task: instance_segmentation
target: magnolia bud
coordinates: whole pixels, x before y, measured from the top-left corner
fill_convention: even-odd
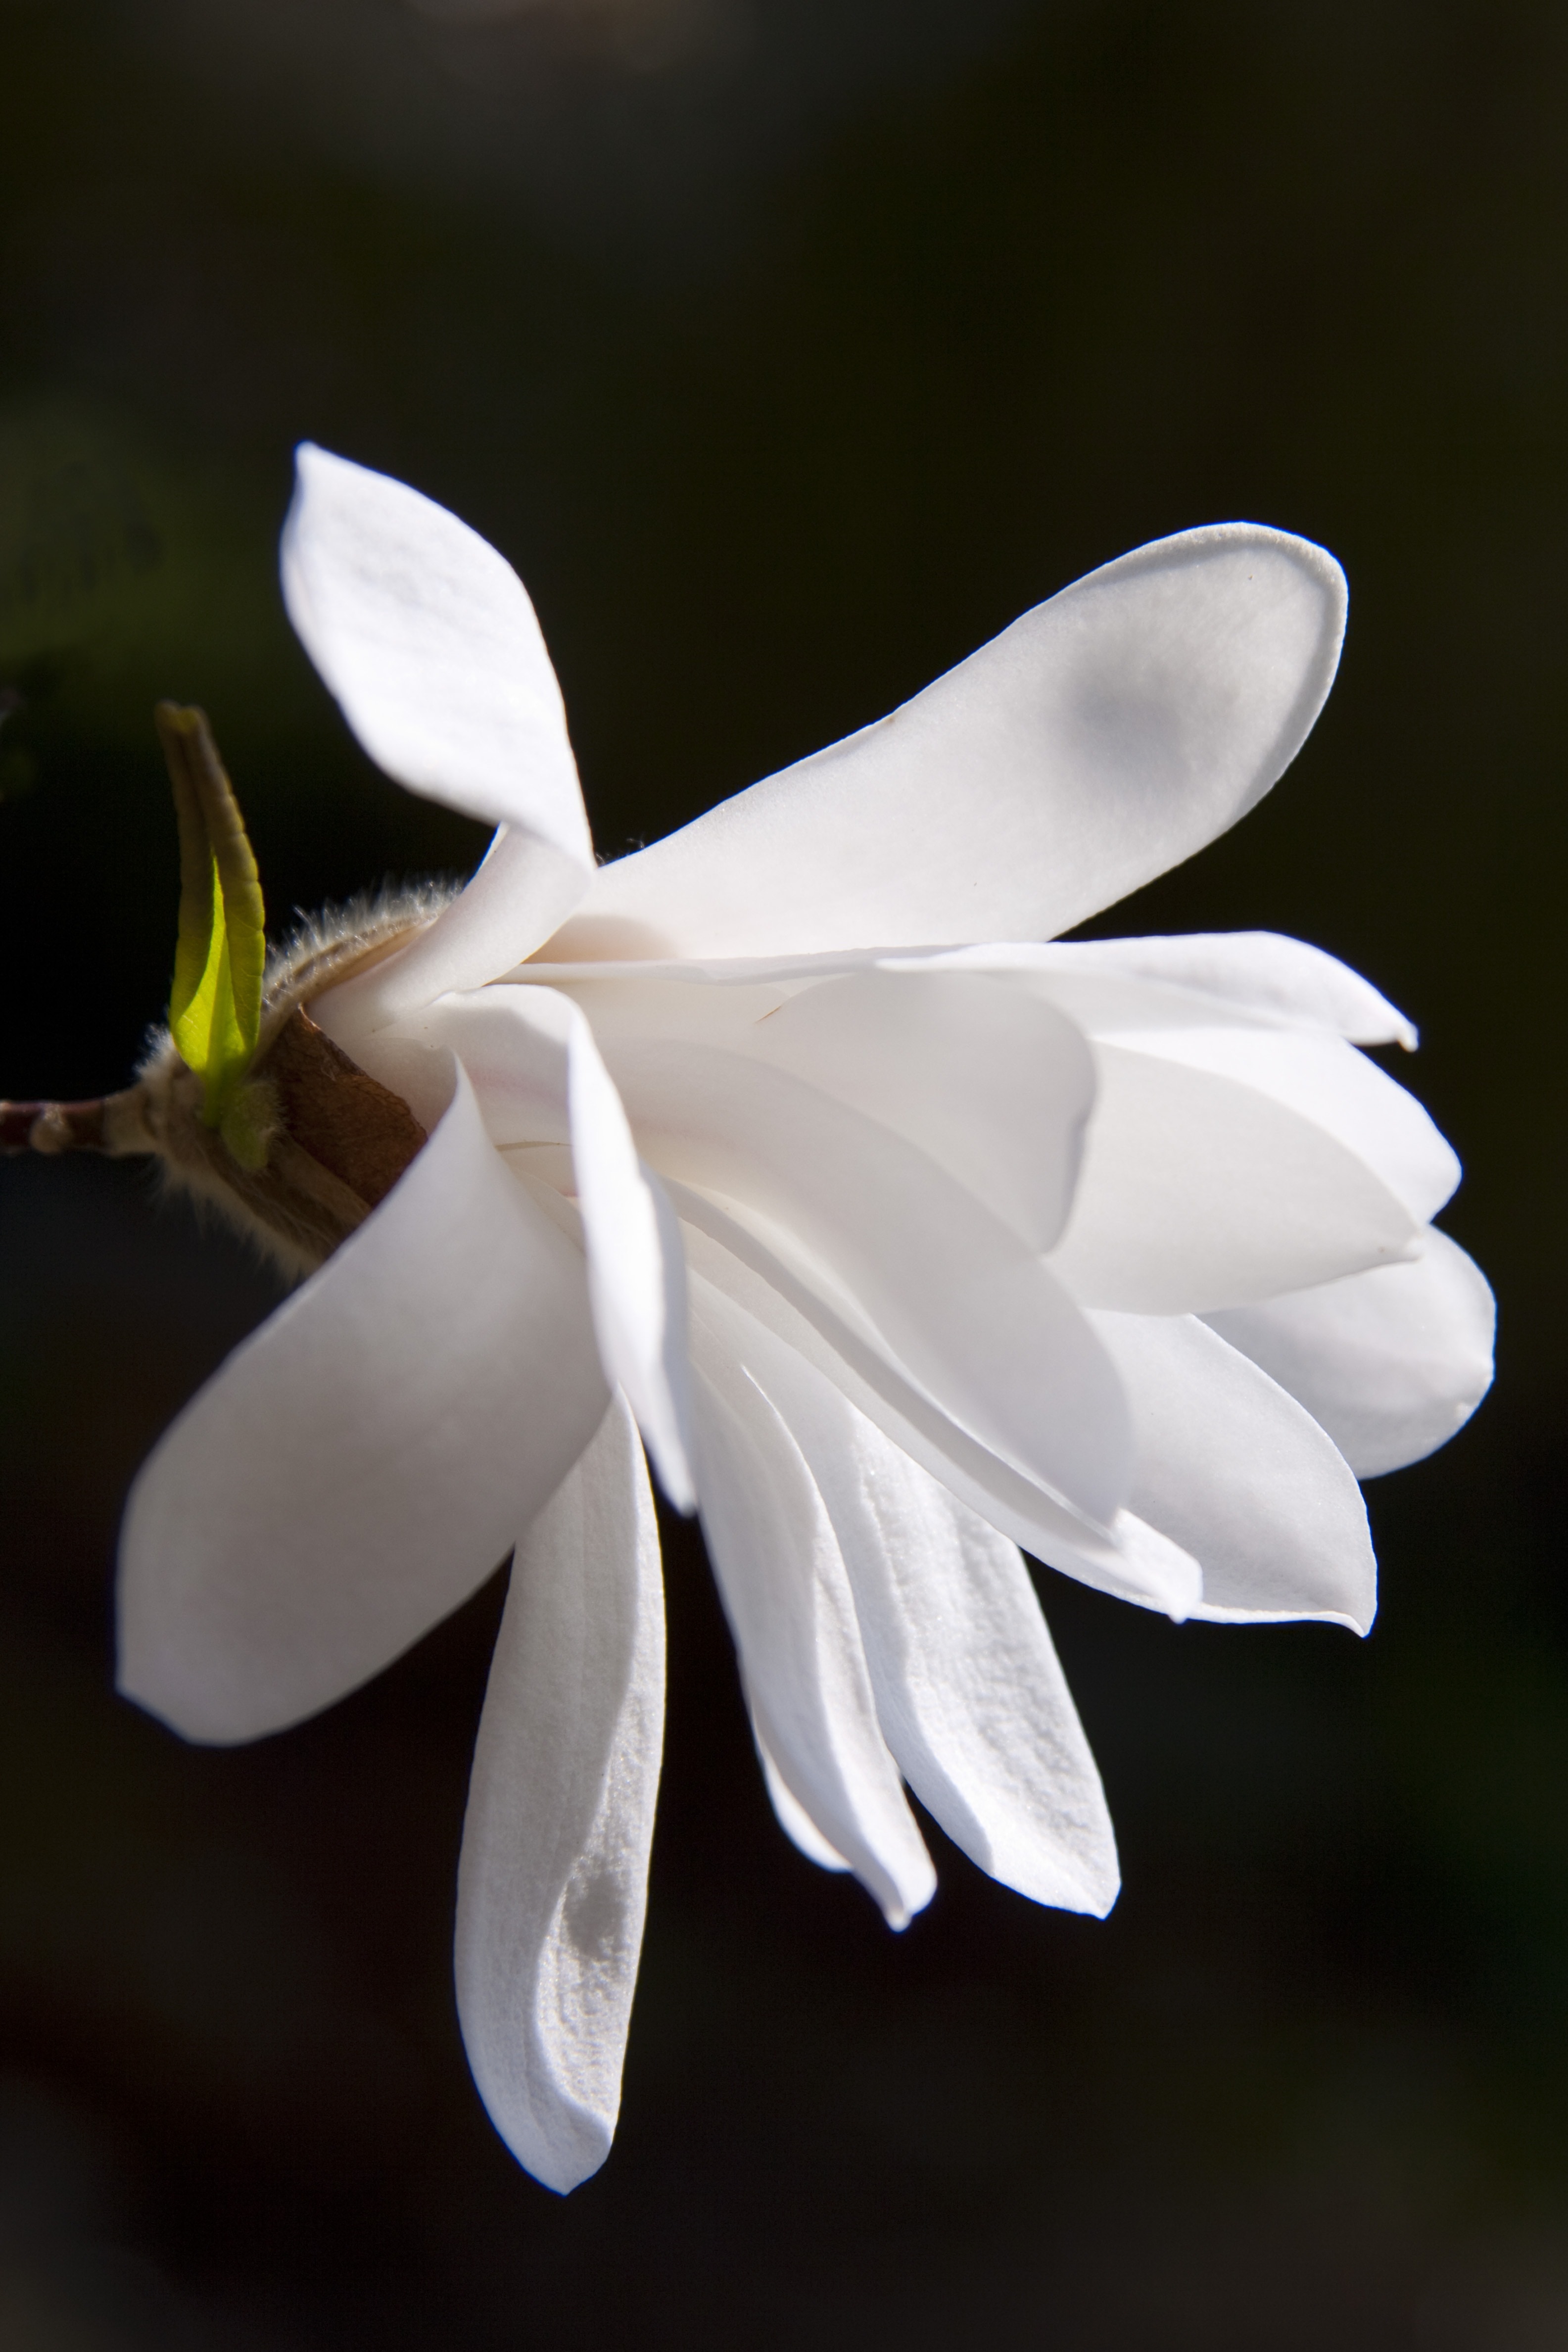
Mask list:
[[[173,782],[182,846],[181,922],[170,1025],[157,1034],[131,1087],[89,1101],[0,1103],[0,1150],[156,1156],[172,1183],[222,1213],[293,1278],[315,1269],[389,1192],[427,1138],[404,1100],[361,1068],[309,1016],[313,998],[396,950],[435,918],[447,896],[440,887],[383,895],[308,923],[286,948],[267,956],[260,887],[238,806],[203,713],[164,703],[156,714]]]

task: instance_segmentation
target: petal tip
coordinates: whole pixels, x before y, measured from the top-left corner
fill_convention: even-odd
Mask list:
[[[612,2142],[612,2131],[594,2121],[594,2126],[573,2135],[567,2146],[559,2146],[550,2139],[528,2133],[511,2133],[502,2130],[500,2135],[516,2160],[534,2180],[558,2197],[564,2198],[599,2173],[607,2160]]]
[[[246,1744],[276,1727],[267,1723],[234,1723],[214,1707],[209,1696],[192,1693],[158,1670],[156,1663],[122,1654],[115,1675],[115,1693],[190,1746],[231,1747]]]
[[[896,1887],[871,1885],[869,1879],[862,1878],[881,1910],[886,1925],[895,1933],[902,1934],[906,1930],[915,1916],[928,1906],[936,1890],[936,1874],[927,1857],[925,1871],[912,1874],[907,1882]]]
[[[1083,1915],[1100,1920],[1107,1918],[1118,1901],[1123,1887],[1118,1869],[1113,1871],[1108,1883],[1086,1888],[1083,1901],[1080,1906]]]

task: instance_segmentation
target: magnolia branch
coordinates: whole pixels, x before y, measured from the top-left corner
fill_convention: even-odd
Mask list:
[[[12,1155],[29,1150],[49,1157],[73,1151],[93,1151],[119,1157],[146,1151],[152,1147],[142,1125],[134,1088],[113,1095],[67,1102],[23,1101],[0,1103],[0,1154]]]

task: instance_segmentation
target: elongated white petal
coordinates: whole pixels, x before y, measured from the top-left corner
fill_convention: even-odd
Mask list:
[[[1414,1025],[1358,973],[1323,950],[1290,937],[1262,931],[976,947],[950,951],[938,966],[1037,977],[1092,1036],[1154,1025],[1157,1017],[1185,1027],[1202,1023],[1198,1004],[1266,1024],[1324,1030],[1363,1045],[1393,1043],[1413,1050],[1418,1041]],[[1162,1015],[1154,1012],[1163,998],[1168,1010]]]
[[[1426,1231],[1412,1260],[1212,1317],[1212,1327],[1299,1401],[1333,1440],[1359,1478],[1378,1475],[1422,1458],[1448,1441],[1469,1417],[1491,1383],[1495,1306],[1487,1281],[1467,1255],[1439,1231]]]
[[[566,1474],[603,1415],[607,1391],[593,1343],[584,1260],[510,1178],[486,1136],[472,1091],[460,1071],[451,1108],[402,1178],[362,1227],[231,1357],[166,1433],[132,1486],[120,1543],[120,1687],[191,1738],[219,1742],[251,1738],[310,1715],[376,1673],[478,1586]]]
[[[878,1723],[852,1600],[831,1521],[802,1456],[777,1412],[695,1311],[695,1408],[703,1526],[759,1736],[782,1781],[823,1843],[854,1871],[896,1928],[930,1900],[936,1879]]]
[[[811,1363],[901,1449],[990,1525],[1046,1563],[1093,1589],[1184,1619],[1202,1595],[1201,1571],[1187,1554],[1123,1508],[1104,1530],[1092,1527],[954,1423],[889,1360],[862,1328],[813,1286],[810,1273],[761,1237],[722,1205],[678,1183],[673,1187],[694,1283],[736,1301]]]
[[[976,975],[869,972],[827,981],[796,993],[750,1032],[746,1046],[772,1066],[790,1071],[913,1141],[1037,1251],[1046,1251],[1059,1239],[1071,1207],[1095,1082],[1094,1060],[1081,1032],[1054,1008],[1001,982]]]
[[[638,986],[673,984],[726,989],[782,984],[781,992],[843,974],[883,968],[963,968],[963,951],[947,949],[887,950],[877,947],[852,947],[825,951],[716,957],[605,957],[570,956],[556,961],[542,952],[501,979],[520,984],[540,983],[565,988],[634,983]]]
[[[646,1156],[660,1171],[747,1202],[789,1230],[840,1277],[913,1378],[971,1433],[1103,1528],[1123,1500],[1129,1461],[1125,1419],[1114,1377],[1076,1307],[1030,1249],[924,1154],[880,1126],[789,1074],[741,1055],[676,1044],[616,1051],[609,1062]]]
[[[1100,1087],[1069,1230],[1046,1263],[1083,1304],[1158,1316],[1245,1304],[1401,1257],[1415,1236],[1416,1221],[1364,1162],[1318,1125],[1247,1085],[1153,1055],[1097,1045]]]
[[[334,992],[336,1014],[327,1024],[351,1053],[361,1038],[445,989],[478,986],[532,952],[573,910],[593,873],[593,854],[559,687],[526,589],[502,556],[451,513],[399,482],[306,444],[298,451],[296,492],[282,540],[284,600],[294,625],[366,751],[391,775],[412,791],[505,828],[472,884],[410,948]]]
[[[733,1043],[726,1023],[759,1017],[801,989],[849,973],[874,970],[941,975],[967,971],[1040,992],[1092,1037],[1163,1025],[1187,1027],[1228,1019],[1249,1025],[1323,1030],[1364,1045],[1396,1042],[1413,1050],[1418,1039],[1414,1025],[1359,974],[1322,950],[1285,935],[1249,932],[1036,943],[1009,940],[921,950],[848,949],[798,955],[604,962],[535,961],[507,976],[570,989],[600,1027],[598,1006],[619,998],[621,1018],[641,1026],[636,1006],[645,991],[656,990],[667,1013],[685,999],[694,1024],[680,1031],[716,1044]],[[734,1016],[714,996],[736,1001]],[[743,1010],[742,1001],[755,992],[755,1011]]]
[[[423,495],[392,478],[305,443],[298,451],[296,491],[284,530],[281,562],[285,606],[308,653],[371,757],[408,789],[492,824],[516,826],[592,870],[591,845],[559,687],[528,593],[507,561],[470,528]]]
[[[835,1873],[848,1873],[851,1865],[824,1840],[802,1807],[795,1800],[774,1762],[753,1715],[752,1722],[753,1735],[763,1773],[766,1790],[779,1824],[801,1854],[818,1867]]]
[[[1354,1046],[1336,1036],[1242,1028],[1235,1025],[1121,1034],[1116,1046],[1234,1080],[1297,1113],[1341,1143],[1375,1174],[1417,1224],[1426,1223],[1449,1199],[1460,1178],[1458,1159],[1419,1102]]]
[[[900,1769],[923,1804],[981,1868],[1036,1901],[1103,1916],[1119,1888],[1114,1843],[1100,1780],[1017,1546],[994,1531],[887,1440],[820,1371],[737,1307],[726,1303],[724,1339],[788,1424],[825,1502],[849,1575],[882,1728]]]
[[[570,1041],[569,1076],[574,1167],[589,1248],[591,1296],[605,1365],[635,1401],[637,1416],[668,1497],[677,1509],[689,1514],[696,1506],[692,1469],[685,1263],[678,1225],[661,1184],[640,1160],[619,1098],[584,1023],[578,1022]]]
[[[669,1498],[683,1511],[695,1507],[690,1456],[684,1264],[676,1223],[655,1178],[641,1165],[624,1112],[582,1013],[562,993],[540,988],[498,988],[443,999],[406,1030],[457,1052],[472,1077],[491,1140],[503,1147],[569,1141],[586,1244],[594,1323],[608,1379],[626,1391]]]
[[[1416,1026],[1362,975],[1322,949],[1288,936],[1265,932],[1236,932],[1080,943],[1075,954],[1087,961],[1157,981],[1280,1021],[1328,1030],[1361,1045],[1396,1043],[1410,1051],[1417,1045]]]
[[[1365,1633],[1375,1612],[1376,1573],[1363,1501],[1349,1465],[1310,1414],[1247,1358],[1195,1318],[1097,1314],[1093,1318],[1128,1388],[1138,1449],[1132,1502],[1140,1514],[1193,1553],[1204,1570],[1204,1599],[1195,1614],[1224,1622],[1322,1617]]]
[[[602,870],[553,954],[734,956],[1046,937],[1067,929],[1187,856],[1238,820],[1274,782],[1304,740],[1333,678],[1346,594],[1338,565],[1310,543],[1257,525],[1230,524],[1188,532],[1129,553],[1038,607],[889,718],[740,794],[666,840]]]
[[[497,2128],[526,2169],[562,2193],[597,2169],[608,2153],[619,2107],[622,2069],[642,1938],[663,1729],[664,1645],[657,1527],[642,1454],[629,1412],[616,1400],[590,1446],[518,1544],[476,1748],[459,1872],[455,1965],[460,2023],[476,2081]]]

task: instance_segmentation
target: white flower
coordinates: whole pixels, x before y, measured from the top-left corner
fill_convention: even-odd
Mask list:
[[[1266,933],[1040,945],[1200,847],[1254,804],[1301,747],[1333,678],[1345,606],[1339,568],[1314,546],[1250,524],[1192,531],[1127,555],[1040,607],[887,719],[741,794],[668,839],[596,872],[558,687],[525,591],[498,553],[413,490],[307,447],[283,555],[290,615],[364,746],[403,785],[501,827],[468,887],[406,943],[315,1001],[315,1019],[433,1131],[382,1205],[226,1363],[162,1441],[133,1489],[122,1542],[121,1686],[190,1738],[244,1740],[308,1717],[389,1663],[517,1551],[475,1762],[460,1875],[456,1962],[462,2028],[497,2127],[530,2171],[565,2190],[601,2163],[612,2131],[641,1930],[661,1736],[663,1637],[655,1523],[637,1428],[674,1502],[700,1508],[775,1809],[806,1853],[858,1875],[897,1927],[930,1898],[933,1874],[904,1784],[983,1869],[1039,1901],[1103,1915],[1118,1882],[1103,1791],[1019,1552],[1176,1618],[1371,1622],[1375,1570],[1356,1479],[1418,1457],[1458,1427],[1489,1382],[1491,1300],[1480,1275],[1430,1223],[1459,1171],[1424,1110],[1355,1048],[1415,1035],[1373,987],[1315,949]]]

